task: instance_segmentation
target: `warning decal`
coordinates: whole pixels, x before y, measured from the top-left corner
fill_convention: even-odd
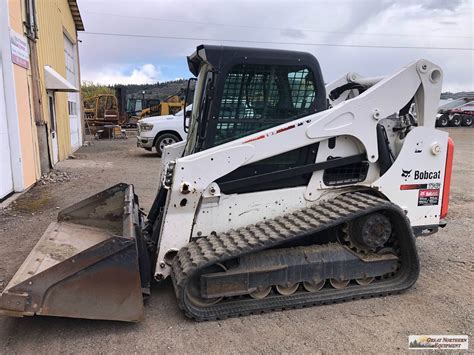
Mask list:
[[[418,199],[418,206],[438,205],[439,201],[440,191],[439,189],[421,189],[423,190],[419,190]]]

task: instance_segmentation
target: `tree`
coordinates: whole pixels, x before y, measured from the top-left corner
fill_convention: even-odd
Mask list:
[[[87,99],[98,95],[105,94],[110,94],[114,95],[115,94],[114,89],[109,86],[96,84],[91,81],[83,81],[81,87],[81,94],[83,99]]]

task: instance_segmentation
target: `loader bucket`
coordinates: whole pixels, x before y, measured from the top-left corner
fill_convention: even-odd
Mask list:
[[[118,184],[61,211],[58,216],[58,222],[51,223],[41,238],[0,296],[0,314],[12,316],[39,315],[127,321],[139,321],[143,315],[143,303],[139,264],[141,215],[132,185]]]

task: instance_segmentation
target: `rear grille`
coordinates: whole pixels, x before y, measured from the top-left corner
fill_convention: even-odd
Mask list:
[[[366,162],[360,162],[333,168],[327,169],[324,172],[323,177],[323,181],[325,185],[330,186],[336,186],[354,183],[361,182],[365,180],[367,176],[369,164]]]

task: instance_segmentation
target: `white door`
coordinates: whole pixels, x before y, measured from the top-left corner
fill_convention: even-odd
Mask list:
[[[0,200],[6,196],[13,191],[13,184],[12,169],[10,151],[10,145],[8,131],[5,102],[4,89],[3,75],[2,66],[0,60]]]
[[[56,127],[55,103],[54,97],[54,93],[52,92],[48,92],[48,104],[50,120],[50,125],[49,130],[50,128],[51,145],[53,161],[53,167],[58,161],[58,145]]]
[[[70,132],[71,146],[73,151],[77,149],[81,146],[81,123],[79,109],[79,93],[68,93],[68,106],[69,112]],[[73,86],[78,87],[78,68],[76,47],[65,34],[64,36],[64,44],[66,68],[66,78]]]

